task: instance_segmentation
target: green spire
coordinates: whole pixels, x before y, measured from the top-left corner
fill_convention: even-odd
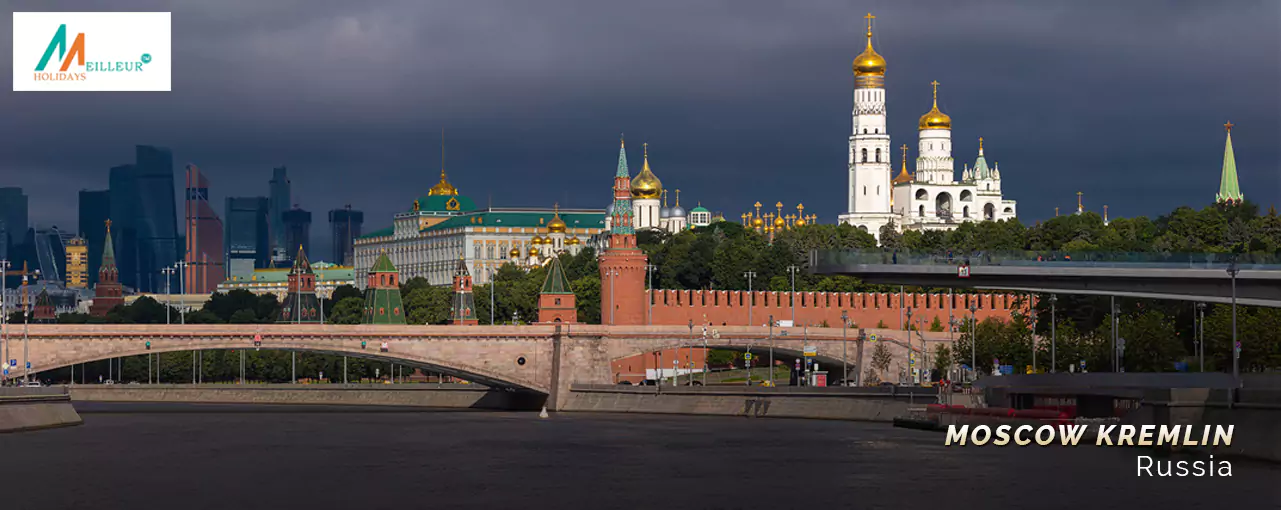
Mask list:
[[[1233,124],[1229,122],[1225,124],[1227,132],[1223,164],[1221,174],[1221,181],[1219,191],[1216,195],[1216,202],[1220,203],[1231,202],[1239,202],[1244,199],[1239,187],[1234,155],[1230,133]]]
[[[313,273],[311,265],[301,245],[299,247],[298,253],[294,261],[293,268],[291,272],[295,274],[311,274]]]
[[[991,172],[986,163],[983,146],[983,138],[979,137],[979,147],[978,156],[972,170],[974,179],[977,180],[988,179],[992,177]]]
[[[108,267],[115,269],[116,264],[114,255],[114,251],[110,228],[111,226],[111,220],[107,219],[105,223],[106,225],[106,232],[104,246],[103,255],[100,267],[106,268]]]
[[[574,294],[558,257],[553,256],[547,268],[547,275],[540,292],[542,294]]]
[[[625,149],[625,144],[620,140],[620,145],[619,160],[617,168],[616,177],[621,177],[630,179],[630,175],[626,158]]]

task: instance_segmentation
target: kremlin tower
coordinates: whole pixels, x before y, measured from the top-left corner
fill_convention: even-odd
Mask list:
[[[478,325],[478,319],[476,315],[472,278],[469,273],[464,259],[459,258],[453,278],[453,296],[451,306],[451,325]]]
[[[646,323],[644,300],[648,298],[644,287],[647,256],[637,247],[632,199],[631,181],[626,159],[625,146],[620,140],[619,159],[613,187],[614,197],[609,220],[610,229],[609,246],[599,257],[599,265],[601,281],[601,324],[638,325]]]
[[[298,252],[291,270],[288,275],[287,293],[282,300],[281,313],[278,322],[285,323],[323,323],[319,308],[320,303],[316,293],[317,278],[301,245]]]
[[[547,275],[540,291],[538,306],[538,323],[573,323],[577,322],[575,297],[559,258],[552,256],[547,266]]]
[[[123,303],[123,290],[118,278],[118,271],[115,260],[114,251],[110,228],[112,222],[107,219],[103,254],[100,265],[98,282],[95,287],[95,295],[89,313],[94,316],[103,317],[114,307]]]
[[[1227,133],[1221,177],[1220,189],[1216,196],[1216,203],[1240,203],[1243,199],[1243,195],[1240,190],[1239,186],[1231,137],[1231,129],[1234,125],[1229,122],[1224,125]]]
[[[406,321],[399,285],[399,272],[390,260],[384,250],[368,272],[365,293],[365,324],[390,324],[405,325]]]

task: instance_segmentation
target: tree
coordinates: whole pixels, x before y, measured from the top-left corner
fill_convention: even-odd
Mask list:
[[[878,374],[876,378],[878,381],[882,379],[881,375],[888,371],[893,357],[884,343],[878,342],[873,349],[871,367],[875,369]]]
[[[934,369],[943,374],[947,374],[950,370],[954,362],[952,357],[952,353],[950,349],[947,345],[940,344],[936,346],[934,357]]]
[[[941,332],[945,330],[942,324],[939,316],[935,316],[929,327],[931,332]]]
[[[337,302],[326,318],[328,323],[335,324],[362,324],[364,316],[364,302],[363,298],[355,296],[349,296]]]
[[[250,324],[259,322],[259,320],[252,309],[244,309],[236,310],[229,318],[228,323],[237,324]]]

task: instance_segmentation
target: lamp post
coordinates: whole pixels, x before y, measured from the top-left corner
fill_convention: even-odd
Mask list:
[[[170,313],[172,293],[171,292],[171,276],[175,271],[175,267],[166,267],[161,269],[161,271],[166,277],[166,301],[165,305],[166,311],[166,325],[170,325]]]
[[[652,276],[657,267],[652,264],[646,264],[645,268],[646,268],[648,276],[647,285],[649,290],[648,307],[648,324],[653,325],[652,316],[652,310],[654,299],[653,293]],[[611,300],[612,298],[612,286],[611,288]]]
[[[1118,310],[1115,296],[1112,296],[1110,302],[1110,311],[1112,316],[1110,325],[1112,330],[1111,332],[1112,350],[1112,372],[1118,372],[1117,347],[1118,327],[1119,323],[1116,317]]]
[[[1051,363],[1051,373],[1056,373],[1056,369],[1057,365],[1056,360],[1056,309],[1057,295],[1052,293],[1049,300],[1051,305],[1051,332],[1052,336],[1051,347],[1051,354],[1052,358]]]
[[[1204,313],[1206,305],[1204,302],[1200,302],[1195,305],[1199,314],[1198,330],[1197,334],[1198,338],[1197,345],[1197,354],[1199,358],[1200,371],[1204,373],[1204,348],[1205,344],[1204,339]]]
[[[752,281],[756,274],[754,271],[748,271],[742,274],[747,279],[748,285],[748,292],[749,296],[748,305],[748,324],[749,326],[753,325],[752,316],[752,310],[754,307],[754,295],[752,292]]]
[[[795,304],[796,298],[795,291],[795,278],[796,272],[800,269],[796,266],[792,265],[787,267],[790,274],[791,280],[791,292],[790,299],[791,309],[791,319],[794,325],[796,320],[795,315]]]
[[[5,282],[7,278],[7,270],[10,266],[10,261],[6,259],[0,259],[0,343],[3,343],[4,351],[4,359],[0,360],[0,364],[7,368],[14,368],[8,367],[9,353],[9,344],[7,336],[7,323],[9,302]],[[0,386],[7,380],[8,376],[0,376]]]
[[[1237,334],[1237,310],[1236,279],[1239,269],[1236,261],[1236,257],[1234,254],[1230,259],[1229,267],[1227,271],[1231,278],[1232,302],[1232,348],[1233,378],[1235,383],[1235,387],[1240,387],[1241,383],[1239,375],[1239,360],[1241,349]],[[1235,403],[1235,393],[1232,400]]]
[[[24,322],[23,341],[24,383],[28,381],[31,368],[29,357],[29,339],[28,330],[29,320],[31,313],[26,306],[29,301],[29,291],[27,287],[28,279],[28,273],[25,272],[25,266],[24,264],[23,283],[23,312]],[[34,279],[38,278],[41,272],[39,269],[34,269]]]
[[[977,370],[976,361],[976,346],[977,342],[976,333],[976,317],[977,305],[976,303],[972,303],[969,308],[971,315],[970,331],[971,335],[971,382],[976,379]]]
[[[847,347],[847,331],[849,323],[848,320],[848,314],[846,310],[842,310],[841,316],[842,322],[842,362],[843,368],[841,382],[842,386],[848,386],[847,380],[848,376]]]
[[[180,285],[180,323],[185,325],[185,271],[189,264],[187,261],[179,261],[174,264],[179,269]]]
[[[774,338],[773,334],[774,322],[773,315],[769,314],[769,361],[768,370],[770,385],[771,389],[775,387],[774,366]],[[750,368],[749,370],[749,376],[750,374]]]
[[[489,270],[490,280],[489,284],[491,327],[495,322],[495,298],[497,278],[497,271],[491,269]]]
[[[695,339],[693,333],[693,323],[692,319],[689,319],[688,324],[691,342],[687,348],[687,365],[690,365],[691,370],[689,378],[690,382],[689,384],[692,388],[694,379],[692,369],[692,355],[691,355]],[[679,351],[678,349],[676,358],[679,359]]]

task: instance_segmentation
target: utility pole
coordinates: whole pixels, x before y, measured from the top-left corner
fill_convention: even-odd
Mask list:
[[[4,349],[3,354],[4,359],[0,360],[0,364],[7,368],[12,369],[17,367],[9,367],[8,362],[11,358],[9,356],[9,342],[7,336],[7,323],[9,303],[5,281],[7,278],[7,270],[10,266],[10,261],[6,259],[0,259],[0,340],[3,344]],[[8,378],[7,376],[0,376],[0,385],[6,383]]]
[[[753,279],[757,274],[753,271],[748,271],[742,274],[747,279],[749,299],[748,300],[748,326],[752,326],[754,324],[752,318],[752,313],[754,306],[754,295],[752,291],[752,283]]]
[[[977,305],[976,303],[972,303],[969,308],[971,315],[970,334],[971,332],[971,382],[976,379],[977,372],[976,357],[976,346],[977,342],[976,333],[976,317]]]
[[[1236,389],[1241,386],[1239,371],[1239,361],[1241,350],[1241,346],[1237,334],[1237,307],[1236,278],[1239,271],[1235,254],[1230,259],[1229,267],[1227,271],[1231,278],[1232,300],[1232,354],[1234,387],[1231,403],[1235,403],[1236,397]]]
[[[768,318],[769,318],[769,364],[768,368],[770,385],[771,389],[775,387],[774,366],[774,341],[773,330],[775,322],[771,313]],[[749,378],[750,376],[750,368],[749,370]]]
[[[847,340],[847,331],[849,324],[847,310],[842,310],[841,318],[842,320],[842,362],[843,368],[841,382],[841,386],[848,386]]]
[[[1051,311],[1051,331],[1052,335],[1051,348],[1052,361],[1051,362],[1051,373],[1055,373],[1057,365],[1056,362],[1056,309],[1057,295],[1052,293],[1050,297]]]

